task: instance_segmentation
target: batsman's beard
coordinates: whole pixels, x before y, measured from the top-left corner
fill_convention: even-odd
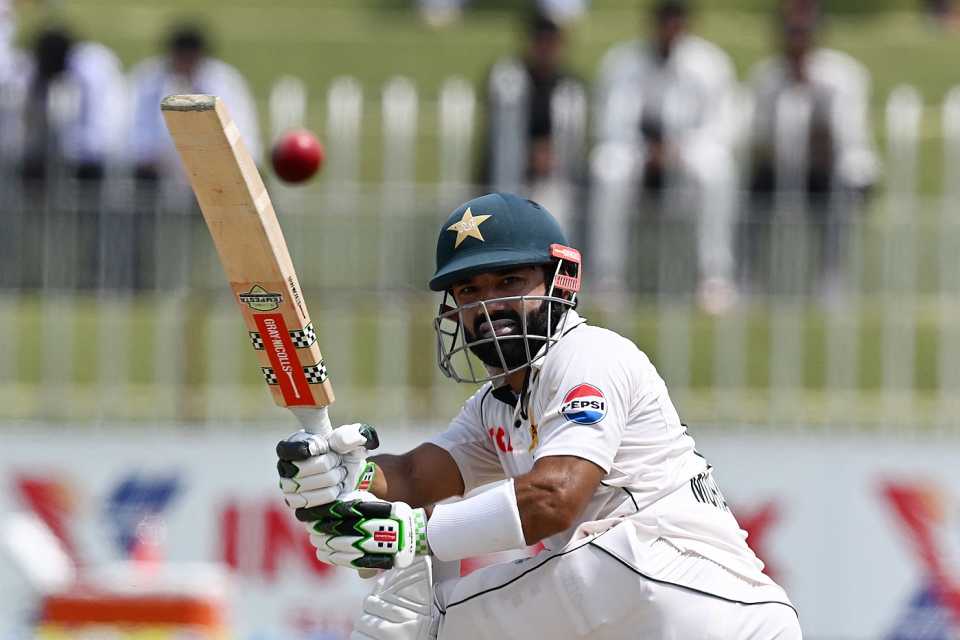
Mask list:
[[[512,370],[526,365],[536,356],[556,327],[565,309],[555,309],[552,318],[553,327],[548,328],[548,311],[550,307],[550,301],[541,301],[540,307],[527,313],[525,334],[523,330],[523,324],[520,314],[513,310],[500,310],[487,314],[477,315],[471,328],[464,328],[467,339],[471,342],[493,337],[494,341],[472,344],[468,347],[485,365],[502,370]],[[510,327],[510,334],[505,336],[497,335],[497,326],[501,328]],[[487,334],[483,330],[483,326],[489,321],[493,325]],[[500,355],[501,351],[503,356],[502,361]]]

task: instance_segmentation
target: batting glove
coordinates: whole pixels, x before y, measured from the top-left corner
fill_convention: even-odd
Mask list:
[[[376,431],[371,425],[357,423],[339,427],[326,437],[301,431],[295,432],[277,445],[279,483],[286,505],[295,510],[308,509],[333,502],[346,493],[358,490],[365,491],[372,483],[376,467],[366,460],[367,451],[375,449],[380,445]]]
[[[422,508],[414,509],[402,502],[388,502],[377,500],[370,493],[360,498],[336,502],[323,506],[298,510],[297,517],[306,523],[311,542],[317,550],[317,558],[324,562],[356,569],[383,569],[408,567],[417,556],[430,555],[427,539],[427,516]]]

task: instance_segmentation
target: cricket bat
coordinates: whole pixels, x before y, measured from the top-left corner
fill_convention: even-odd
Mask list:
[[[275,403],[291,409],[306,431],[326,435],[332,431],[327,408],[334,400],[334,394],[287,246],[268,193],[256,166],[222,100],[210,95],[172,95],[161,102],[162,114],[187,173],[231,288],[244,320],[264,377]]]

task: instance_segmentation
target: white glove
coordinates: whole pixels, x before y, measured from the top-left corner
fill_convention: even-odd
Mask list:
[[[408,567],[385,572],[377,581],[373,590],[364,601],[362,614],[356,621],[349,640],[436,640],[440,615],[433,605],[433,584],[432,559],[424,556]]]
[[[375,466],[366,460],[367,451],[376,448],[379,444],[375,429],[369,425],[357,423],[338,427],[327,437],[302,431],[295,432],[277,445],[278,462],[277,466],[280,477],[280,487],[287,505],[293,509],[298,510],[331,503],[344,493],[365,489],[372,483]]]

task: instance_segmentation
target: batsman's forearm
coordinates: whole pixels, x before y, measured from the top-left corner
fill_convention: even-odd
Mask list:
[[[426,443],[402,455],[381,454],[367,459],[376,465],[377,469],[371,489],[375,496],[388,501],[402,501],[414,507],[425,507],[454,496],[462,495],[464,491],[464,484],[457,465],[447,452],[435,445]]]
[[[412,507],[421,507],[429,503],[422,491],[418,490],[414,470],[409,457],[405,455],[399,456],[387,454],[382,454],[367,459],[378,467],[369,491],[382,500],[390,502],[405,502]]]

